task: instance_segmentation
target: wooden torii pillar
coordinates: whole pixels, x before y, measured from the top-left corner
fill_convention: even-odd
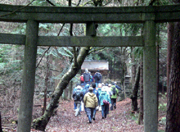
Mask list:
[[[20,107],[18,117],[18,132],[30,132],[31,128],[32,113],[33,105],[33,99],[35,83],[35,78],[36,60],[37,49],[38,31],[38,24],[36,21],[32,20],[28,20],[27,22],[26,33],[26,38],[24,55],[24,59],[23,76],[23,81],[21,93],[20,103]]]
[[[155,43],[156,33],[156,25],[154,21],[152,20],[145,22],[144,27],[145,32],[144,33],[144,42],[143,61],[143,86],[144,92],[143,96],[144,100],[144,131],[147,132],[157,132],[158,130],[158,124],[157,119],[158,121],[157,112],[157,90],[156,86],[157,82],[156,77],[156,47]]]

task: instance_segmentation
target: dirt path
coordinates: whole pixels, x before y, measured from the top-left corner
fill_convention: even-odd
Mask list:
[[[130,115],[130,111],[131,105],[130,106],[131,100],[128,98],[125,100],[117,103],[117,107],[116,110],[110,111],[110,112],[106,119],[102,119],[101,112],[97,112],[96,116],[96,120],[91,123],[92,124],[87,123],[88,119],[84,111],[83,112],[82,111],[80,116],[76,117],[74,115],[73,105],[73,101],[63,101],[61,102],[57,112],[57,116],[52,117],[46,128],[46,132],[114,132],[112,131],[121,132],[143,132],[143,125],[139,125],[134,121]],[[34,132],[39,132],[36,130],[31,130]]]

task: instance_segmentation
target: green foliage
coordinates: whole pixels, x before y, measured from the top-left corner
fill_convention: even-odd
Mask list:
[[[164,104],[159,104],[158,108],[160,111],[164,111],[164,113],[167,109],[167,103],[162,103]]]
[[[166,112],[167,110],[167,103],[160,103],[158,107],[159,110],[163,112]],[[163,94],[160,93],[159,96],[161,96],[161,99],[164,101],[162,102],[166,102],[167,98],[167,93]]]
[[[134,120],[138,125],[138,117],[139,115],[138,114],[134,114],[130,112],[130,115],[133,121]]]
[[[22,47],[18,46],[6,45],[0,45],[0,69],[1,79],[0,84],[4,84],[7,85],[7,83],[11,83],[10,82],[15,80],[20,82],[21,81],[22,65],[22,61],[23,63],[22,59],[17,59],[20,58],[21,58],[22,52],[23,52]]]
[[[161,124],[166,125],[166,117],[162,117],[160,121],[158,122]]]
[[[47,6],[48,4],[46,0],[35,0],[32,4],[32,5],[37,6]]]
[[[132,53],[135,57],[136,58],[140,58],[143,54],[143,47],[135,47],[132,52]]]

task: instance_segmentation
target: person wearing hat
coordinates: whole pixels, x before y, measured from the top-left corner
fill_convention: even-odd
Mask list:
[[[86,108],[86,113],[90,124],[91,122],[92,124],[93,113],[94,109],[98,106],[98,100],[96,96],[93,92],[93,88],[91,87],[89,87],[89,92],[85,94],[83,101],[84,101],[84,104]]]
[[[107,116],[108,113],[109,115],[109,104],[111,104],[111,100],[109,95],[106,90],[106,86],[103,86],[101,92],[101,93],[99,97],[100,101],[100,104],[102,108],[101,112],[102,114],[102,119],[106,118]]]

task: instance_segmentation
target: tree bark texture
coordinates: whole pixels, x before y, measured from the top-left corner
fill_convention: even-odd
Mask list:
[[[166,121],[166,132],[178,132],[180,129],[180,93],[180,22],[176,22],[175,24],[174,22],[174,37],[172,47],[171,68],[170,66],[170,76],[168,92],[167,110]]]
[[[132,89],[133,89],[135,81],[135,74],[136,76],[135,71],[136,73],[135,69],[136,71],[135,66],[135,59],[134,54],[131,55],[131,59],[132,63],[131,61],[132,65],[132,78],[131,76],[132,80],[131,78]],[[131,48],[132,52],[134,48]]]
[[[44,131],[47,124],[50,119],[51,115],[52,116],[54,109],[58,107],[58,103],[59,103],[58,101],[63,92],[63,91],[67,86],[69,82],[77,73],[81,67],[82,63],[83,63],[86,56],[87,56],[90,49],[89,47],[85,47],[81,48],[81,49],[77,59],[77,65],[73,64],[72,66],[67,73],[63,76],[55,90],[51,98],[49,105],[48,105],[46,110],[43,116],[42,116],[38,118],[33,121],[33,125],[32,127],[38,130],[40,130]]]
[[[43,115],[46,109],[46,105],[47,95],[47,90],[50,85],[49,84],[50,68],[49,63],[49,57],[47,54],[46,60],[46,64],[47,68],[46,66],[46,72],[45,83],[44,96],[44,101],[42,115]]]
[[[1,117],[1,111],[0,113],[0,132],[2,132],[2,128]]]
[[[138,105],[137,98],[138,94],[137,96],[138,92],[140,77],[140,67],[139,65],[138,69],[135,80],[135,83],[133,87],[133,91],[131,97],[132,102],[131,107],[132,105],[132,111],[137,111],[138,109]]]
[[[167,26],[168,30],[168,39],[167,54],[167,90],[169,88],[169,84],[170,74],[170,67],[171,63],[172,49],[173,36],[174,32],[174,24],[172,23],[168,23],[168,28]]]
[[[140,108],[139,113],[138,124],[143,124],[143,64],[142,59],[141,57],[140,66]]]

